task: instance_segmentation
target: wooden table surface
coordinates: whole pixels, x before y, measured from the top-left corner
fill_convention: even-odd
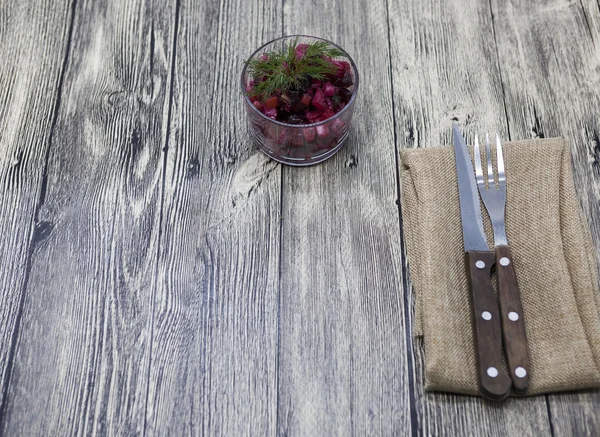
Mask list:
[[[570,141],[578,193],[596,248],[600,248],[600,7],[597,0],[472,0],[450,1],[424,0],[55,0],[33,1],[1,0],[0,5],[0,424],[1,436],[368,436],[600,436],[600,391],[530,397],[496,404],[472,397],[424,392],[424,350],[412,336],[413,305],[398,203],[398,149],[451,144],[450,120],[457,120],[471,137],[476,132],[497,132],[509,139],[562,136]],[[238,83],[243,61],[261,44],[281,35],[297,33],[321,36],[341,44],[357,62],[362,82],[352,133],[345,147],[327,163],[303,169],[281,166],[258,152],[249,137]]]

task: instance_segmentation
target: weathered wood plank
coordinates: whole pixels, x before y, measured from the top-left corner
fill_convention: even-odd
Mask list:
[[[282,269],[281,274],[278,434],[288,436],[411,435],[409,381],[402,289],[402,268],[398,214],[387,26],[387,12],[384,1],[346,1],[342,2],[286,0],[284,8],[285,34],[304,33],[330,39],[345,48],[357,63],[361,81],[355,116],[353,132],[344,148],[329,161],[314,167],[299,169],[284,167],[283,187]]]
[[[596,1],[578,2],[556,0],[539,2],[493,1],[494,25],[498,39],[498,52],[505,94],[511,138],[546,137],[562,136],[570,141],[573,160],[575,184],[585,216],[591,229],[597,255],[600,261],[600,156],[600,116],[597,109],[600,105],[600,12]],[[600,417],[597,412],[600,405],[600,391],[549,396],[551,418],[556,436],[600,435]]]
[[[456,119],[467,132],[499,132],[506,136],[507,127],[489,4],[484,2],[468,0],[443,5],[434,0],[406,2],[390,0],[390,27],[397,143],[399,147],[430,147],[451,143],[451,122]],[[419,435],[536,436],[548,434],[550,429],[545,398],[541,397],[513,400],[497,405],[478,398],[438,393],[424,393],[424,363],[426,359],[421,340],[414,340],[414,358],[415,398]],[[413,293],[407,290],[406,297],[414,307]],[[409,329],[412,334],[413,313],[409,312]]]
[[[257,151],[251,141],[247,130],[239,83],[243,62],[259,45],[281,34],[281,1],[222,0],[206,2],[182,1],[176,53],[173,113],[166,166],[166,179],[158,289],[155,304],[153,349],[150,374],[151,380],[147,419],[149,435],[271,436],[275,434],[277,395],[277,330],[280,212],[280,167]]]
[[[37,223],[39,231],[27,286],[19,339],[3,425],[4,436],[90,435],[143,435],[147,395],[152,301],[159,243],[159,228],[163,167],[161,148],[165,145],[175,17],[174,2],[115,1],[80,1],[76,4],[73,37],[56,127],[50,145],[47,188]],[[48,5],[41,23],[50,21],[52,5]]]
[[[71,20],[71,1],[42,2],[36,7],[18,1],[1,1],[0,10],[0,227],[2,231],[0,235],[0,425],[5,414],[7,389],[11,376],[12,358],[18,337],[24,285],[27,280],[28,261],[31,254],[28,250],[36,236],[40,236],[41,228],[36,228],[36,208],[44,182],[48,145],[56,109],[57,94],[60,90],[65,54],[68,46]]]

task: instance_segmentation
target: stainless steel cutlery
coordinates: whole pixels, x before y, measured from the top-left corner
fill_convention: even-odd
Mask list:
[[[492,163],[489,138],[486,134],[487,188],[485,182],[481,162],[481,157],[478,136],[475,137],[474,157],[477,187],[492,223],[494,238],[498,295],[501,317],[504,348],[509,372],[515,393],[524,394],[529,386],[529,361],[526,334],[518,284],[513,262],[506,235],[505,224],[506,182],[502,149],[500,138],[496,135],[497,174],[498,178],[496,184]]]
[[[453,124],[453,132],[466,269],[469,285],[474,342],[480,394],[490,399],[501,400],[510,395],[511,387],[517,393],[526,393],[529,381],[529,362],[524,321],[517,281],[506,235],[504,218],[506,198],[506,183],[502,150],[499,137],[496,142],[498,179],[496,183],[488,139],[486,142],[487,179],[484,179],[478,137],[475,146],[475,156],[476,178],[467,146],[456,124]],[[494,233],[495,250],[489,250],[483,225],[479,196],[483,201],[492,222]],[[491,277],[493,267],[497,270],[498,300],[495,295]],[[503,363],[503,349],[506,355],[510,376],[506,373]]]

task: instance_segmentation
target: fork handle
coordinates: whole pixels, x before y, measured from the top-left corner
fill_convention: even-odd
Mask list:
[[[507,374],[502,361],[502,336],[499,309],[492,285],[491,270],[495,261],[495,254],[491,251],[470,251],[465,253],[465,261],[468,277],[471,306],[471,314],[478,379],[479,390],[482,396],[492,400],[502,400],[510,394],[511,380]]]
[[[496,256],[496,269],[498,289],[498,295],[503,331],[504,347],[509,371],[513,384],[513,390],[519,394],[523,394],[528,390],[530,373],[530,365],[525,325],[518,284],[512,257],[508,246],[497,246],[495,250]]]

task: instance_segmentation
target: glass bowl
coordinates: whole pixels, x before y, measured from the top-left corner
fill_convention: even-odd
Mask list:
[[[269,118],[254,105],[247,92],[250,88],[254,79],[247,70],[247,63],[244,67],[241,76],[241,86],[251,135],[258,146],[263,152],[276,161],[293,166],[305,166],[319,163],[329,158],[341,149],[349,133],[359,84],[359,78],[356,66],[352,59],[342,48],[331,42],[320,38],[303,35],[291,35],[268,42],[253,53],[250,59],[258,58],[265,53],[280,50],[295,42],[299,44],[308,44],[318,41],[323,41],[342,52],[342,56],[335,58],[334,61],[346,61],[349,65],[350,71],[353,77],[353,85],[347,88],[352,93],[346,105],[334,115],[324,120],[310,124],[291,124]]]

